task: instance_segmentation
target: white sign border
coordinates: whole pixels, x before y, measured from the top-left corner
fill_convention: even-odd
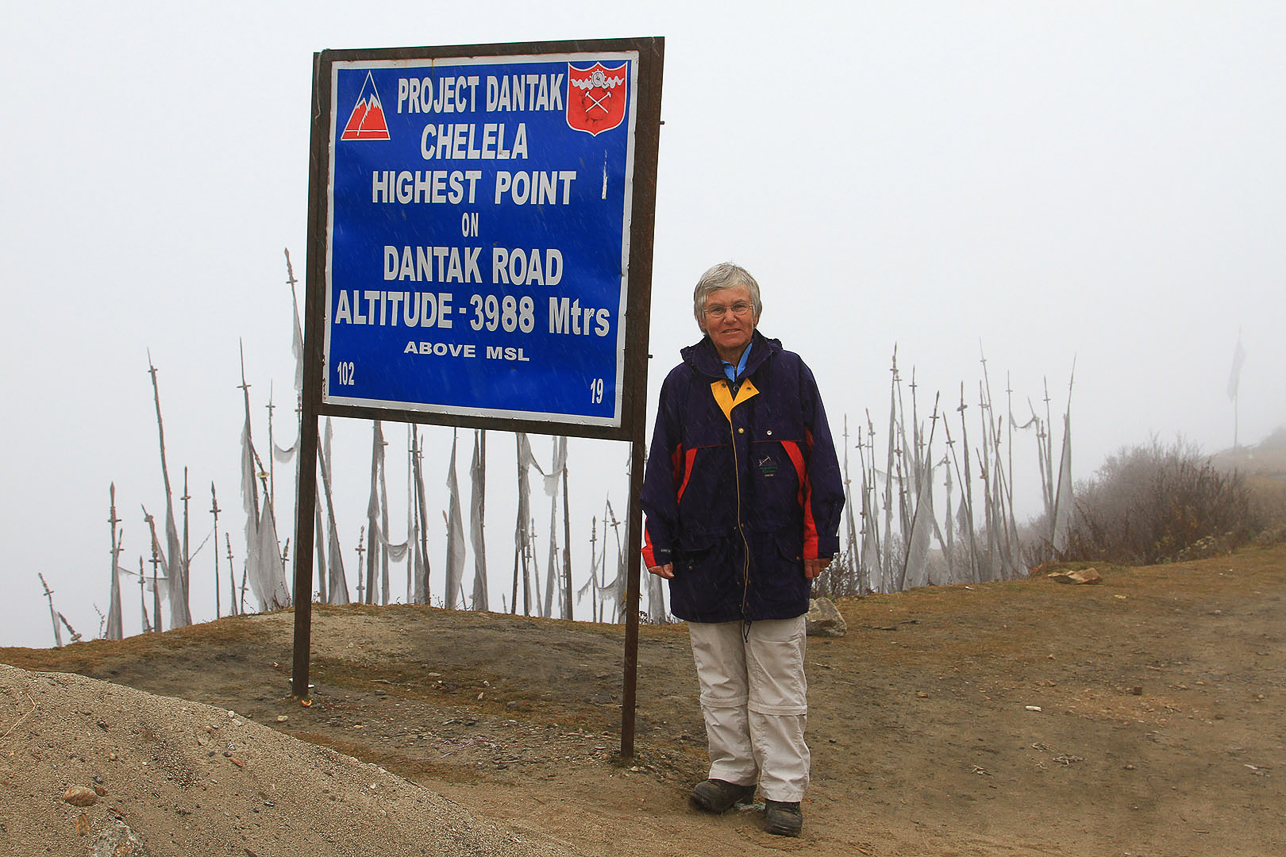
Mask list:
[[[633,199],[638,102],[639,50],[622,51],[417,58],[413,59],[337,60],[331,64],[330,121],[326,194],[326,242],[323,325],[324,333],[321,404],[455,416],[520,420],[613,428],[620,428],[624,420],[623,407],[628,309],[629,256]],[[615,398],[612,417],[595,417],[577,414],[468,407],[330,395],[329,366],[331,329],[330,314],[333,303],[332,239],[335,213],[334,196],[335,155],[338,142],[334,130],[338,107],[338,76],[341,69],[427,68],[532,63],[579,62],[630,61],[630,83],[622,227],[619,292],[620,321],[617,325]]]

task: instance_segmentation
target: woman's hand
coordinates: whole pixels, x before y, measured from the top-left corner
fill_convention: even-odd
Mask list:
[[[812,580],[826,570],[833,559],[830,557],[819,557],[817,558],[804,560],[804,570],[806,579]]]

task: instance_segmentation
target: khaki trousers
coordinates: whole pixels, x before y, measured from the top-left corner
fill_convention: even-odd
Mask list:
[[[804,739],[807,709],[804,661],[806,637],[804,616],[793,619],[722,623],[689,623],[693,654],[700,685],[700,700],[706,728],[711,762],[709,777],[741,785],[757,785],[766,799],[791,802],[801,800],[809,783],[810,753]]]

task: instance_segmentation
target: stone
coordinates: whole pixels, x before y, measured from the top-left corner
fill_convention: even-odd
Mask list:
[[[113,819],[110,824],[101,828],[89,853],[91,857],[151,857],[151,853],[136,833],[120,819]]]
[[[81,807],[88,807],[93,805],[97,802],[99,797],[93,789],[88,788],[81,786],[71,786],[66,791],[63,797],[64,801],[74,806]]]
[[[822,597],[810,600],[810,607],[806,617],[806,632],[808,636],[835,637],[843,637],[847,631],[846,622],[834,604],[829,598]]]
[[[1099,584],[1103,579],[1096,569],[1090,568],[1089,569],[1065,571],[1049,572],[1048,577],[1058,583],[1082,585],[1089,584]]]

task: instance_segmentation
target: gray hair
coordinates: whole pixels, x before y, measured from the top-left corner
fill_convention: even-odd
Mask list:
[[[705,304],[710,295],[717,291],[744,286],[748,290],[756,320],[761,314],[762,306],[759,287],[754,277],[745,269],[731,262],[725,262],[714,265],[702,274],[694,290],[694,315],[700,325],[703,321]]]

